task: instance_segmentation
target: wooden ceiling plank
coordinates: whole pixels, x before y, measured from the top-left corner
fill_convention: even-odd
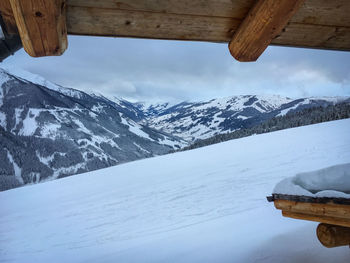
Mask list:
[[[296,23],[291,23],[283,30],[284,31],[271,42],[275,45],[297,47],[313,48],[322,49],[339,50],[350,51],[350,27],[339,27],[319,25],[312,25]]]
[[[113,9],[144,12],[150,12],[168,14],[191,15],[201,16],[220,17],[243,19],[254,3],[255,0],[196,0],[152,0],[98,0],[100,1],[92,0],[67,0],[67,6],[84,7],[89,7],[109,9]]]
[[[167,1],[157,0],[98,0],[66,0],[67,10],[67,26],[68,34],[81,35],[125,37],[198,41],[221,42],[229,42],[254,2],[253,0],[246,1],[242,0],[195,0],[191,1],[183,0],[171,0]],[[348,14],[350,10],[350,1],[346,0],[306,0],[284,29],[271,41],[271,45],[289,46],[341,50],[350,50],[350,18]],[[27,38],[31,40],[30,33],[34,35],[34,40],[39,41],[44,49],[45,37],[50,35],[45,33],[45,26],[41,26],[44,17],[39,25],[30,25],[31,31],[40,32],[35,34],[27,29]],[[5,3],[9,4],[9,0],[0,0],[0,9],[3,13]],[[12,8],[7,6],[9,20],[16,21],[12,15]],[[31,0],[13,0],[27,5],[37,1]],[[32,46],[32,55],[37,56],[51,54],[47,51],[36,54]],[[57,0],[41,1],[43,5],[47,5]],[[54,29],[57,25],[53,24],[50,28]],[[23,25],[27,22],[22,19]],[[67,38],[63,33],[62,38]],[[12,22],[15,27],[16,23]],[[57,32],[53,34],[57,36]]]
[[[17,26],[16,23],[9,0],[1,0],[0,3],[0,13],[2,18],[5,25],[5,33],[10,34],[8,35],[18,34]]]
[[[121,37],[131,37],[161,39],[190,40],[199,41],[226,42],[229,40],[240,23],[240,20],[231,18],[169,14],[161,13],[153,13],[134,11],[82,7],[68,6],[67,11],[67,27],[69,34],[82,35],[114,36]]]
[[[313,25],[319,25],[338,26],[342,27],[346,26],[350,27],[350,0],[335,0],[331,1],[327,0],[306,0],[302,5],[295,15],[291,18],[290,23],[299,23]]]
[[[226,43],[230,41],[235,31],[241,23],[241,20],[232,18],[203,16],[183,15],[160,13],[153,13],[134,11],[88,7],[72,6],[68,5],[67,10],[67,29],[69,34],[78,35],[108,36],[146,38],[200,41],[221,42]],[[289,23],[282,33],[270,43],[276,45],[328,49],[341,50],[350,50],[350,27],[344,27],[295,23]]]
[[[14,15],[23,46],[26,52],[33,57],[60,55],[66,50],[67,46],[66,14],[66,7],[65,0],[54,0],[50,1],[34,0],[10,0],[10,2]]]
[[[110,9],[126,10],[130,11],[151,12],[168,14],[191,15],[233,18],[242,20],[244,18],[255,2],[255,0],[194,0],[190,1],[186,0],[135,0],[67,0],[67,5],[74,7],[88,7]],[[350,0],[306,0],[301,6],[290,22],[319,25],[340,26],[350,26]]]
[[[256,61],[275,37],[279,35],[288,22],[300,7],[304,0],[282,0],[278,1],[272,0],[258,0],[249,12],[235,33],[229,44],[229,48],[231,55],[239,61],[244,62]]]

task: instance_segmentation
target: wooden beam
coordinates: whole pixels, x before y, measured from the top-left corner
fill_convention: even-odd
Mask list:
[[[96,8],[68,6],[67,13],[67,29],[70,34],[81,35],[113,36],[122,37],[152,38],[153,39],[169,39],[220,42],[226,42],[240,23],[240,20],[231,18],[211,17],[160,13],[131,11],[125,10]]]
[[[274,204],[276,208],[282,210],[282,216],[289,217],[297,219],[307,220],[348,227],[350,227],[350,205],[337,204],[329,203],[318,203],[300,202],[285,200],[275,200]]]
[[[256,1],[256,0],[179,0],[169,0],[165,1],[155,0],[98,0],[67,0],[68,7],[84,7],[119,10],[134,11],[152,13],[175,14],[180,15],[201,16],[214,17],[231,18],[243,20]],[[313,25],[323,25],[343,27],[344,26],[350,26],[350,0],[307,0],[302,5],[296,14],[292,17],[291,22]]]
[[[146,12],[170,14],[217,17],[223,17],[239,19],[243,19],[246,13],[247,13],[256,0],[190,0],[159,0],[105,0],[68,0],[68,6],[83,7],[89,7],[109,9],[114,9],[131,11]]]
[[[10,35],[14,34],[18,34],[17,26],[16,23],[9,0],[1,0],[0,3],[0,14],[3,20],[5,28],[5,33]]]
[[[286,211],[282,210],[282,214],[283,216],[292,218],[297,219],[312,221],[324,223],[329,224],[342,226],[346,227],[350,227],[350,219],[345,218],[341,218],[329,216],[324,216],[308,214],[293,212]]]
[[[317,235],[318,238],[322,245],[328,248],[331,248],[341,246],[346,246],[350,245],[350,228],[348,227],[344,227],[333,225],[331,225],[323,223],[319,224],[316,231]]]
[[[350,51],[350,27],[343,27],[320,25],[314,25],[294,23],[291,23],[285,28],[283,33],[275,38],[272,42],[272,44],[277,45],[295,47],[317,48],[322,49],[341,50],[345,50]]]
[[[10,0],[10,2],[25,51],[30,55],[34,57],[57,55],[61,55],[66,50],[67,46],[66,14],[66,7],[65,0],[52,0],[48,1],[36,0]]]
[[[346,218],[350,220],[350,205],[330,204],[317,203],[299,202],[292,201],[286,200],[274,200],[274,204],[276,208],[285,211],[294,212],[308,214],[318,216],[328,216],[340,218]]]
[[[147,11],[147,12],[132,10],[121,10],[117,8],[102,8],[70,5],[71,1],[69,1],[67,11],[67,29],[69,34],[78,35],[125,37],[163,39],[218,42],[226,43],[230,41],[234,33],[241,23],[240,19],[225,17],[214,17],[202,15],[186,15],[156,12]],[[309,24],[299,23],[290,23],[281,34],[272,41],[272,45],[305,47],[312,48],[343,50],[350,50],[350,25],[344,17],[344,26],[332,25],[333,21],[336,24],[342,22],[337,20],[330,20],[328,25]],[[346,9],[350,11],[350,0]],[[330,6],[336,4],[332,2],[328,2]],[[335,11],[330,13],[335,15]],[[339,16],[343,15],[342,11]]]
[[[229,44],[229,50],[233,57],[242,62],[256,61],[275,37],[279,35],[288,22],[296,12],[304,1],[305,0],[258,0],[251,10],[249,12],[236,32],[235,32],[233,37]]]
[[[229,42],[256,1],[252,0],[169,0],[165,1],[155,0],[66,0],[67,10],[67,34],[80,35],[124,37],[199,41],[220,42],[225,43]],[[271,41],[271,45],[290,46],[350,51],[350,0],[306,0],[284,29]],[[56,0],[40,0],[46,5]],[[0,9],[3,4],[8,0],[0,0]],[[34,0],[22,0],[19,2],[34,2]],[[274,3],[281,3],[288,0],[281,0]]]
[[[219,42],[228,43],[244,18],[252,7],[255,1],[251,0],[194,0],[190,1],[184,0],[170,0],[166,1],[152,0],[145,1],[141,0],[67,0],[67,26],[68,34],[148,38]],[[350,0],[306,0],[300,8],[282,33],[272,40],[271,45],[289,46],[341,50],[350,50]]]

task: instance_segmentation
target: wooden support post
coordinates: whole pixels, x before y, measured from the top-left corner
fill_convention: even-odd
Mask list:
[[[275,37],[279,35],[288,22],[296,12],[304,1],[305,0],[257,0],[257,2],[249,12],[239,27],[234,34],[232,39],[229,44],[229,50],[233,57],[242,62],[256,61]]]
[[[66,5],[65,0],[10,0],[10,2],[24,49],[30,55],[34,57],[57,55],[61,55],[66,50],[67,46],[66,12]]]
[[[331,225],[322,223],[320,224],[319,224],[316,231],[317,235],[318,238],[322,245],[329,248],[341,246],[345,246],[350,245],[350,228],[348,227],[344,227],[335,225]]]
[[[18,34],[17,26],[16,23],[9,0],[0,0],[0,14],[4,23],[5,29],[5,34],[11,35],[14,34]]]

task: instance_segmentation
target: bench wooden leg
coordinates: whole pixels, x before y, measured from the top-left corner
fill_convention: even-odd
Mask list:
[[[321,243],[324,246],[328,248],[336,247],[341,246],[345,246],[350,245],[350,228],[341,226],[333,225],[322,223],[321,222],[318,226],[316,231],[318,239]]]

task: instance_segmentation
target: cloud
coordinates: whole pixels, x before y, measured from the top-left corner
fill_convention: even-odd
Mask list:
[[[119,38],[69,36],[69,49],[60,57],[31,58],[22,50],[9,59],[5,60],[4,64],[16,65],[33,73],[39,74],[50,80],[59,84],[91,92],[98,92],[108,95],[123,97],[136,100],[150,101],[163,100],[202,100],[239,94],[278,94],[292,97],[330,95],[350,95],[350,53],[330,51],[280,47],[269,47],[256,63],[240,63],[234,60],[230,55],[226,44],[179,41],[150,40]]]

